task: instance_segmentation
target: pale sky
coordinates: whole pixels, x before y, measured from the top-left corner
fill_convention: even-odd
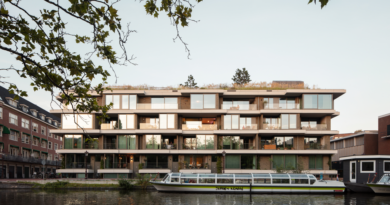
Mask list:
[[[136,57],[137,66],[132,65],[115,67],[118,76],[117,85],[135,85],[146,84],[156,86],[175,86],[186,81],[188,75],[192,74],[199,85],[214,83],[230,83],[236,69],[246,67],[254,82],[278,80],[301,80],[310,85],[317,85],[321,88],[334,89],[346,89],[347,93],[335,101],[335,108],[341,115],[332,120],[332,129],[343,133],[358,130],[377,130],[378,115],[390,113],[389,105],[390,97],[387,90],[390,86],[390,0],[353,0],[331,1],[322,11],[319,4],[307,5],[308,0],[256,0],[205,0],[194,7],[193,18],[199,23],[190,23],[189,27],[180,29],[181,35],[188,44],[191,51],[191,59],[189,60],[182,44],[171,40],[176,36],[176,31],[165,14],[161,13],[158,19],[151,16],[147,16],[142,2],[124,0],[117,4],[123,25],[130,21],[130,28],[138,32],[131,35],[126,47],[128,52]],[[31,81],[19,77],[11,72],[2,71],[1,75],[9,76],[11,81],[17,82],[20,88],[29,91],[29,100],[49,110],[50,95],[43,91],[33,92],[29,85]],[[10,55],[0,50],[0,69],[13,65],[18,68],[22,66]],[[69,21],[70,31],[88,33],[84,24],[76,21]],[[26,0],[21,3],[29,8],[37,9],[47,4]],[[76,50],[82,54],[90,50],[87,46]],[[115,77],[109,79],[110,84],[115,84]],[[108,65],[100,61],[96,61],[108,69]]]

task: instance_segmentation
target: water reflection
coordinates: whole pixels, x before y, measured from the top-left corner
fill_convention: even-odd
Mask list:
[[[390,204],[390,196],[383,195],[363,194],[329,195],[299,195],[277,194],[270,194],[252,195],[252,201],[250,201],[250,196],[246,194],[205,194],[165,193],[161,193],[154,191],[91,191],[65,190],[55,191],[3,190],[0,193],[0,198],[1,204],[28,205],[39,205],[43,204],[58,205],[92,205],[99,204],[107,205],[116,204],[145,205],[150,204],[157,205],[161,204],[174,205],[180,204],[189,205],[197,205],[210,204],[223,205],[232,204],[236,205],[245,204],[263,204],[268,205],[285,204],[320,205],[335,205],[340,204],[357,205],[376,204],[383,205]]]

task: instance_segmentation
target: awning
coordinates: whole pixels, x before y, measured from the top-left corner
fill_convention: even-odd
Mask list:
[[[41,141],[44,141],[48,142],[48,140],[43,138],[42,137]]]
[[[17,130],[11,128],[10,130],[17,132],[21,132]]]
[[[34,136],[32,136],[38,139],[40,139],[40,137]]]
[[[6,134],[10,134],[10,132],[9,128],[1,124],[0,125],[1,126],[3,126],[3,132],[1,133]]]
[[[23,134],[25,134],[29,136],[32,136],[30,134],[23,132]]]
[[[33,150],[33,152],[36,152],[40,153],[40,151],[38,150]]]
[[[48,152],[41,151],[41,153],[48,154]]]
[[[19,147],[19,146],[14,145],[10,145],[10,147],[20,148]]]
[[[32,149],[28,148],[23,147],[24,150],[27,150],[32,151],[30,150]]]

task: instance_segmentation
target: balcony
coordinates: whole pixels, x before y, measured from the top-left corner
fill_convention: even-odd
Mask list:
[[[103,149],[118,149],[116,147],[116,143],[104,143],[103,147],[105,148]]]
[[[105,169],[126,169],[128,168],[128,164],[125,162],[116,162],[114,163],[110,162],[112,163],[107,163],[105,167]]]
[[[84,143],[84,149],[99,149],[98,142],[94,142],[92,143]]]
[[[159,163],[151,162],[146,162],[143,168],[146,169],[157,169],[155,168],[159,169],[168,168],[168,163],[166,162],[157,162]]]
[[[218,129],[218,125],[216,124],[206,124],[196,125],[198,126],[192,125],[182,124],[182,130],[216,130]]]
[[[255,149],[255,147],[253,143],[241,143],[240,145],[240,149],[245,150],[251,150]]]
[[[301,128],[303,130],[327,130],[327,124],[318,124],[314,125],[307,125],[303,126],[302,124]]]
[[[170,150],[173,149],[177,149],[176,145],[175,144],[171,145],[163,144],[161,145],[161,149],[166,149]]]
[[[226,105],[222,105],[222,109],[229,110],[257,110],[257,105],[255,104],[239,105],[228,105],[224,104]]]
[[[159,123],[139,123],[140,129],[159,129]]]
[[[85,169],[85,165],[86,165],[88,169],[92,169],[91,166],[91,164],[90,163],[80,162],[72,162],[70,163],[66,163],[65,168],[70,169]]]
[[[280,130],[281,128],[280,124],[263,124],[263,129],[270,130]]]
[[[112,121],[109,123],[102,123],[101,125],[101,129],[108,130],[118,129],[117,126],[117,121]]]
[[[56,161],[40,159],[31,157],[15,156],[10,155],[0,154],[2,160],[5,161],[23,162],[28,163],[41,164],[42,166],[42,162],[45,162],[45,165],[54,165],[59,166],[61,163],[61,161]]]
[[[243,125],[239,128],[242,130],[257,130],[258,128],[257,124],[252,124],[250,125]]]
[[[178,104],[159,104],[143,103],[138,103],[137,105],[137,109],[147,109],[145,110],[154,109],[178,109]]]
[[[322,145],[318,143],[311,143],[309,144],[305,144],[304,147],[305,150],[329,150],[329,147],[326,145]]]
[[[300,109],[300,104],[296,103],[289,103],[285,104],[277,103],[264,103],[264,109]]]

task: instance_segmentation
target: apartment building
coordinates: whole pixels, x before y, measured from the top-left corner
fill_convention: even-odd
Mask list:
[[[194,173],[272,173],[283,170],[299,170],[308,173],[330,175],[336,174],[337,170],[330,170],[331,155],[336,154],[336,150],[330,149],[330,137],[339,132],[331,129],[331,119],[340,113],[334,109],[334,100],[344,94],[345,90],[296,89],[278,90],[234,90],[212,89],[154,90],[117,90],[105,91],[102,95],[92,94],[101,105],[113,103],[113,108],[107,113],[111,118],[100,123],[95,119],[100,113],[79,113],[75,115],[70,108],[51,110],[52,114],[62,118],[62,127],[52,132],[64,137],[63,148],[56,151],[65,159],[65,167],[58,171],[65,177],[85,177],[86,170],[89,177],[102,177],[106,178],[133,177],[138,173],[162,176],[171,172]]]
[[[60,118],[53,115],[36,105],[21,97],[18,101],[13,99],[14,95],[9,93],[7,89],[0,87],[0,178],[30,178],[34,172],[53,172],[60,167],[60,156],[54,151],[63,147],[62,137],[51,132],[60,126]]]

